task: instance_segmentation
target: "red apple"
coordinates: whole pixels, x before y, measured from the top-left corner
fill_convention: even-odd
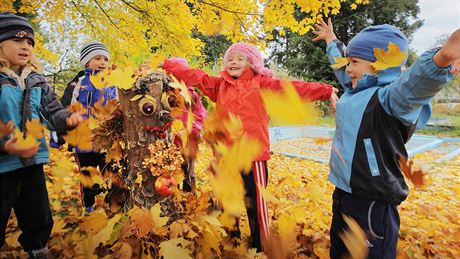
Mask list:
[[[176,183],[174,179],[169,176],[161,176],[157,178],[155,182],[155,191],[162,196],[168,196],[173,194],[176,187]]]

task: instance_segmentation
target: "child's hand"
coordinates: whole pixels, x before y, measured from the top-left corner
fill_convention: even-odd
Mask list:
[[[74,127],[79,125],[84,119],[84,118],[81,113],[77,112],[73,112],[67,119],[66,117],[66,122],[68,127]],[[84,111],[85,113],[87,112],[85,111]]]
[[[162,61],[156,66],[159,68],[163,68],[164,64],[164,61]]]
[[[315,24],[316,31],[313,31],[314,34],[319,35],[313,39],[313,41],[324,40],[325,40],[326,44],[328,44],[333,40],[337,39],[337,38],[333,30],[333,27],[331,19],[332,18],[328,18],[328,23],[326,24],[322,18],[319,18],[319,20],[320,26],[319,24]]]
[[[4,150],[8,153],[10,154],[19,156],[23,158],[28,158],[33,156],[37,153],[38,149],[38,145],[37,145],[33,147],[29,147],[25,148],[17,144],[16,145],[17,139],[17,137],[13,137],[13,138],[7,141],[4,146]]]
[[[333,91],[329,100],[332,107],[335,112],[336,108],[336,105],[339,99],[337,95],[337,94],[339,90],[337,88],[333,87]]]
[[[457,73],[460,68],[460,29],[458,29],[453,33],[451,35],[447,41],[441,49],[434,55],[433,60],[438,66],[442,67],[446,67],[452,64],[451,74]]]

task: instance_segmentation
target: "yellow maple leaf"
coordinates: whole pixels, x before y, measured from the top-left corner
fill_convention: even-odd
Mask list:
[[[344,214],[343,213],[343,218],[347,225],[349,230],[339,234],[344,243],[348,250],[352,258],[366,258],[368,253],[368,249],[366,243],[366,236],[364,232],[356,221],[352,218]]]
[[[258,190],[261,194],[265,201],[275,203],[273,204],[277,204],[281,202],[270,192],[266,190],[267,189],[262,186],[263,185],[257,184]]]
[[[136,207],[134,207],[134,208],[130,210],[130,221],[132,226],[135,230],[138,238],[146,238],[152,229],[153,229],[154,223],[151,213],[147,209]]]
[[[160,64],[161,63],[166,59],[166,56],[164,54],[160,53],[155,53],[149,58],[147,62],[149,67],[152,68],[157,68]]]
[[[116,69],[110,72],[105,78],[107,85],[111,86],[115,86],[121,89],[127,90],[130,89],[136,80],[136,78],[134,74],[135,69],[129,66],[124,66]]]
[[[108,73],[108,70],[106,69],[102,71],[97,73],[94,73],[90,75],[90,80],[94,87],[98,89],[102,89],[107,86],[107,81],[105,81],[105,79]]]
[[[189,241],[181,237],[182,238],[174,238],[167,241],[162,242],[159,246],[160,250],[159,251],[161,256],[166,259],[173,259],[178,258],[185,259],[192,258],[190,255],[191,251],[189,249],[185,248],[193,243]]]
[[[88,234],[93,235],[97,233],[101,230],[107,225],[108,219],[106,214],[103,210],[99,210],[92,213],[87,217],[84,218],[82,223],[80,225],[80,229]]]
[[[72,172],[74,167],[74,163],[68,159],[66,158],[62,158],[56,161],[56,163],[52,164],[50,168],[50,172],[53,177],[53,183],[52,189],[57,191],[58,192],[61,190],[64,183],[64,179],[68,177],[70,177],[71,172]]]
[[[169,218],[170,217],[164,217],[160,216],[161,214],[161,207],[159,203],[156,203],[155,205],[151,207],[150,211],[154,224],[158,227],[163,227],[168,222]]]
[[[29,134],[26,134],[26,136],[24,139],[23,134],[19,129],[16,128],[14,131],[14,134],[17,139],[16,144],[22,147],[23,148],[31,148],[39,145],[36,138]]]
[[[28,134],[36,138],[42,138],[44,137],[44,133],[43,132],[45,127],[41,124],[39,119],[37,118],[34,119],[26,121],[26,125],[27,133]]]
[[[13,121],[10,120],[7,124],[3,124],[3,123],[0,119],[0,137],[5,137],[7,136],[13,131],[14,127]]]
[[[341,68],[345,66],[349,63],[347,58],[343,57],[335,57],[334,60],[334,64],[330,65],[330,67],[336,70]]]
[[[398,45],[392,42],[390,42],[388,46],[388,50],[386,52],[384,49],[380,48],[374,48],[374,55],[377,59],[372,65],[376,70],[381,71],[387,69],[387,68],[396,67],[400,66],[406,58],[407,54],[407,51],[401,51]]]
[[[84,120],[76,129],[70,131],[63,137],[65,141],[69,144],[82,150],[86,150],[89,151],[93,149],[93,144],[91,136],[91,131],[89,127],[89,123],[88,120]]]
[[[283,91],[261,90],[261,95],[270,118],[274,125],[305,125],[314,123],[318,117],[318,113],[315,109],[313,103],[302,100],[291,83],[285,82],[283,85]]]

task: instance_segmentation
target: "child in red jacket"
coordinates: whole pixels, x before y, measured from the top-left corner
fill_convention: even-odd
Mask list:
[[[264,67],[262,55],[253,45],[241,42],[232,45],[226,52],[224,56],[224,71],[220,71],[220,76],[216,77],[207,75],[204,71],[193,69],[171,59],[164,61],[163,68],[187,85],[197,87],[215,103],[217,108],[225,112],[232,113],[241,119],[245,133],[259,141],[261,145],[261,151],[253,163],[251,172],[242,175],[246,192],[246,208],[250,224],[252,246],[262,252],[262,243],[268,236],[269,231],[267,206],[258,189],[257,184],[266,187],[268,180],[268,174],[267,161],[270,157],[268,124],[269,118],[264,106],[260,92],[261,89],[281,90],[283,81],[274,79],[271,71]],[[334,108],[337,99],[334,89],[329,85],[315,82],[291,81],[300,96],[313,100],[330,100]]]

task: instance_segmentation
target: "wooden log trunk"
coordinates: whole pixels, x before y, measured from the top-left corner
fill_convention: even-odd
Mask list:
[[[174,205],[172,200],[172,196],[164,197],[155,192],[155,181],[157,177],[152,174],[148,168],[144,168],[142,163],[145,157],[150,155],[148,145],[155,142],[159,138],[158,134],[154,134],[147,129],[159,126],[164,125],[165,121],[171,119],[169,112],[162,107],[161,98],[163,92],[170,80],[165,74],[158,72],[154,72],[139,78],[129,90],[121,90],[119,94],[120,108],[123,113],[123,139],[125,143],[126,160],[128,173],[124,180],[130,191],[130,196],[128,203],[129,208],[135,205],[141,207],[150,208],[155,204],[159,202],[167,206],[161,206],[173,210]],[[171,143],[172,141],[170,136],[162,137],[161,140]],[[143,180],[139,182],[139,176]],[[167,212],[164,214],[171,214]]]

